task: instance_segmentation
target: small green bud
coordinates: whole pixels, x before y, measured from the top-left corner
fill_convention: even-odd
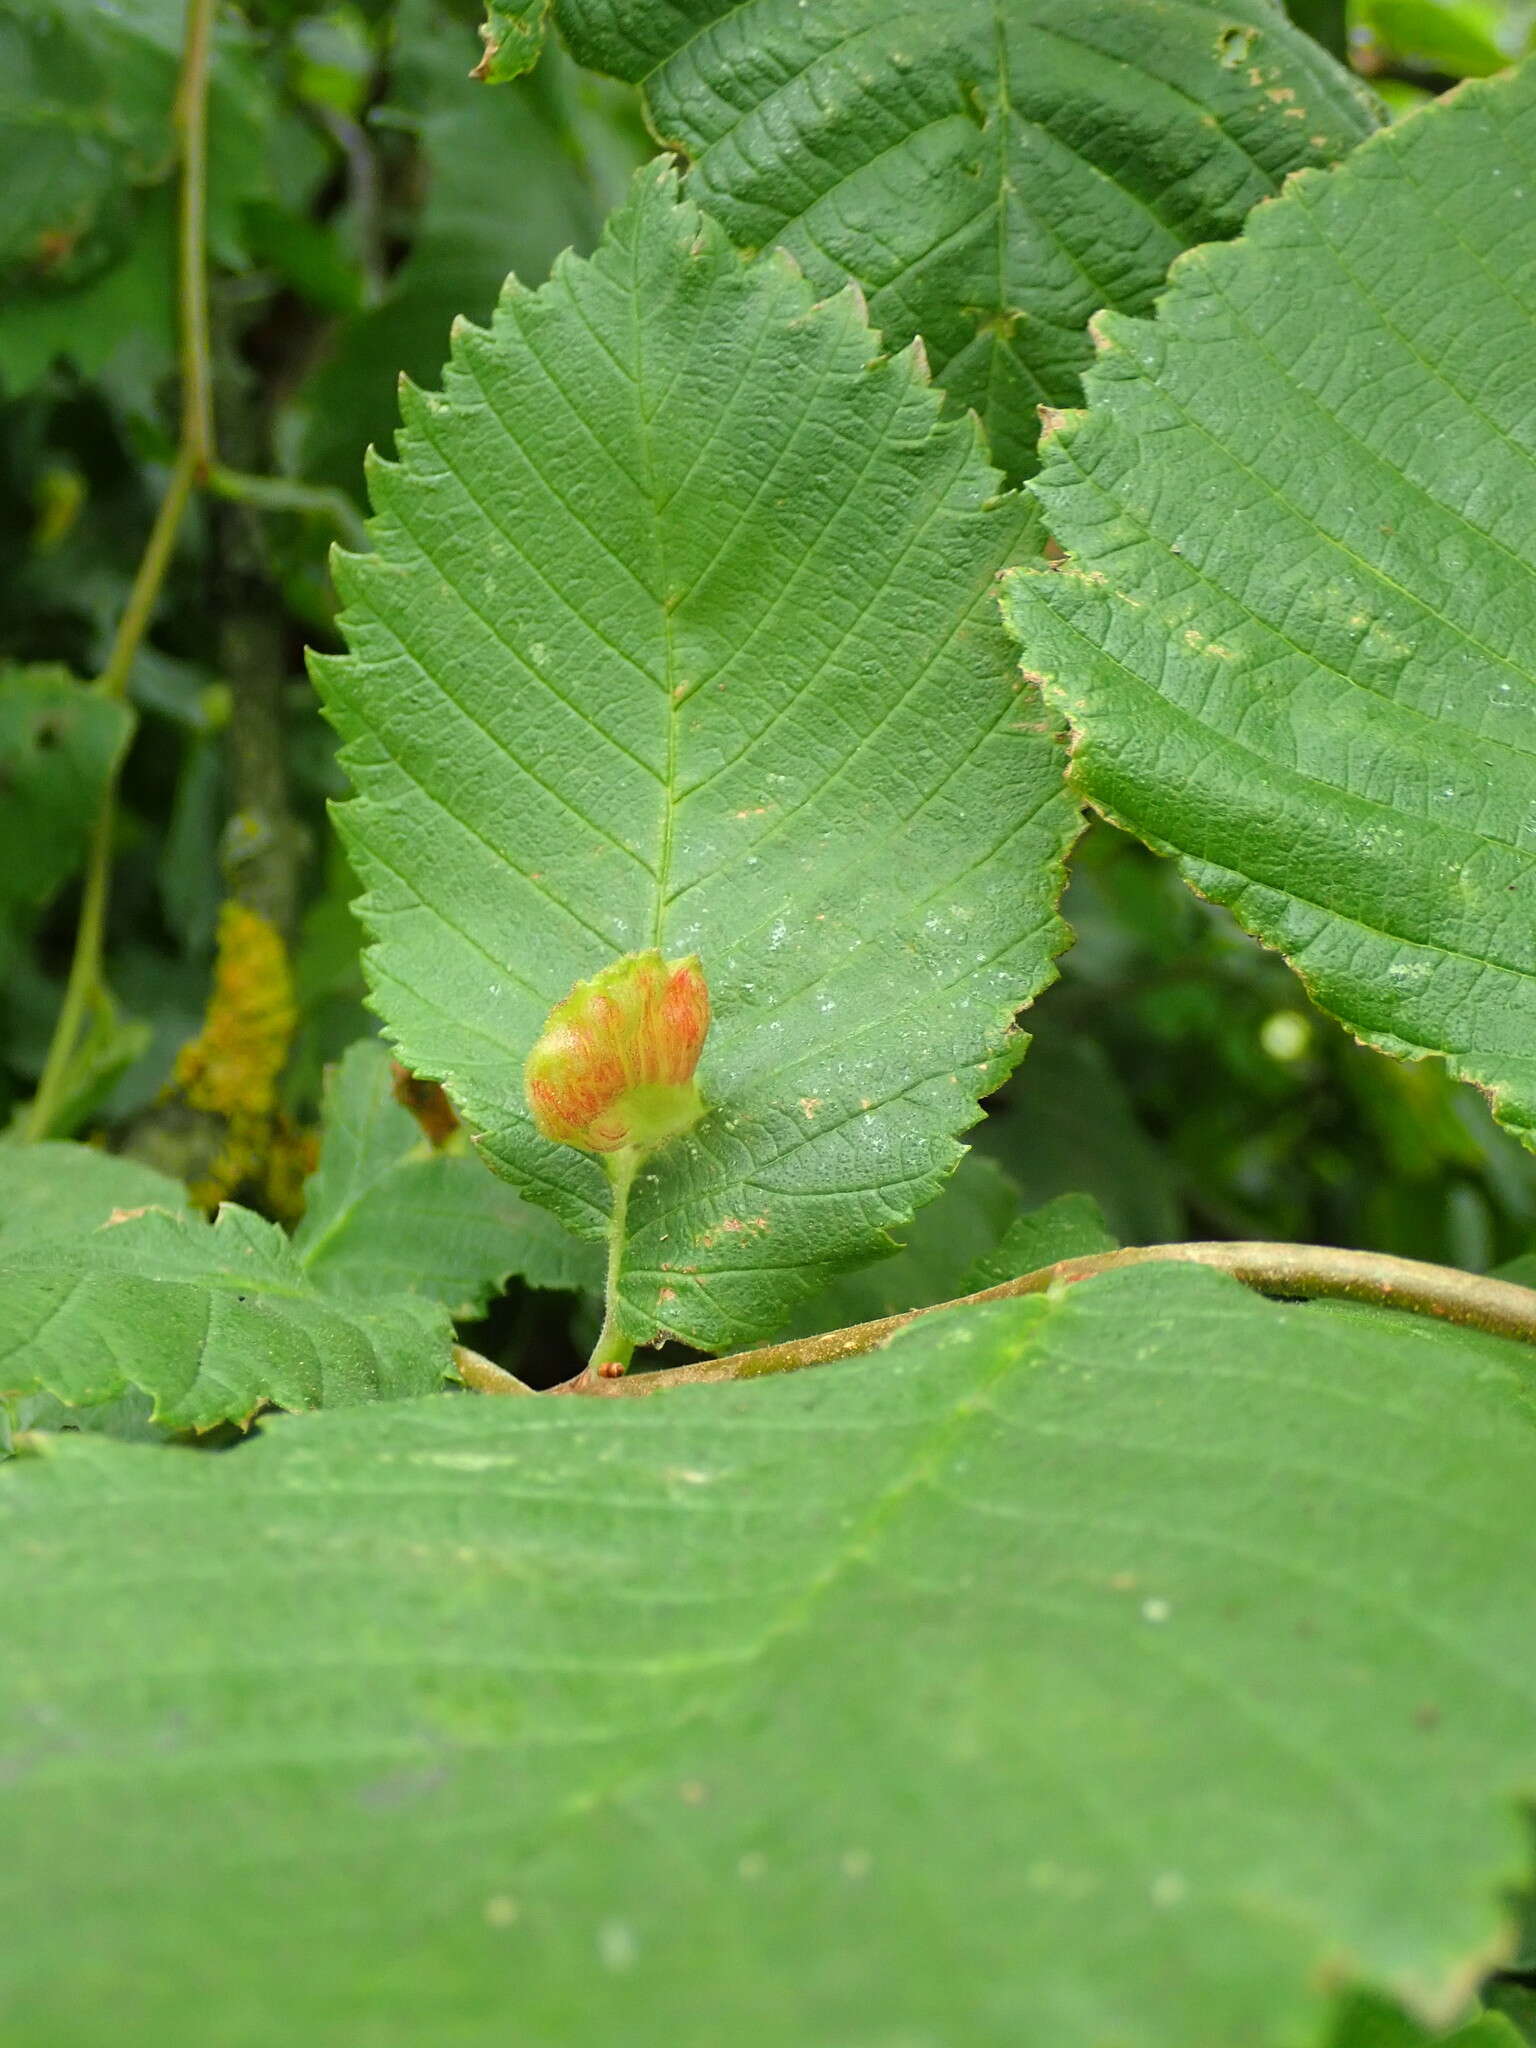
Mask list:
[[[625,956],[574,988],[553,1010],[525,1066],[525,1092],[537,1128],[545,1137],[589,1152],[607,1154],[633,1148],[647,1152],[694,1126],[706,1111],[693,1077],[711,1021],[708,990],[697,956],[668,961],[655,949]]]

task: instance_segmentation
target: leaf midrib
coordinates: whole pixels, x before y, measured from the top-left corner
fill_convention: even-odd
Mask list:
[[[656,600],[660,608],[663,643],[663,679],[665,710],[664,770],[661,779],[661,816],[655,869],[650,945],[662,947],[676,834],[679,712],[675,615],[679,601],[671,591],[666,529],[656,477],[655,453],[651,434],[652,420],[646,409],[642,315],[643,298],[639,266],[641,238],[638,229],[631,245],[631,285],[630,289],[632,370],[644,492],[650,508],[657,580]]]

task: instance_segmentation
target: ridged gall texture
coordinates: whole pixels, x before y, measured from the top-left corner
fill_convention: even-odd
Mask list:
[[[573,990],[553,1011],[525,1066],[525,1091],[534,1122],[544,1137],[594,1153],[613,1153],[632,1146],[649,1150],[693,1126],[705,1111],[693,1078],[711,1021],[708,988],[696,956],[667,962],[657,950],[625,956]]]

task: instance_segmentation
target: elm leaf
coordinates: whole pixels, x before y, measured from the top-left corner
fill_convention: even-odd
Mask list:
[[[115,1401],[136,1388],[154,1397],[154,1420],[171,1428],[206,1429],[225,1421],[245,1423],[266,1403],[294,1409],[419,1395],[439,1386],[451,1369],[451,1324],[441,1307],[406,1293],[364,1303],[335,1303],[310,1282],[281,1229],[235,1204],[225,1204],[213,1224],[151,1207],[82,1235],[25,1241],[0,1258],[0,1398],[46,1393],[75,1408]]]
[[[61,1436],[0,1482],[0,1545],[27,1568],[0,1576],[0,2000],[26,2042],[95,2042],[107,2010],[119,2038],[175,2048],[366,2040],[370,2048],[604,2041],[636,2048],[885,2048],[899,2040],[962,2047],[1293,2048],[1329,2040],[1335,1992],[1364,1981],[1432,2027],[1452,2024],[1486,1959],[1509,1949],[1508,1895],[1529,1867],[1519,1801],[1536,1782],[1536,1452],[1528,1348],[1443,1327],[1262,1302],[1219,1274],[1166,1266],[1114,1273],[1050,1295],[920,1320],[879,1355],[812,1372],[623,1401],[431,1399],[285,1419],[218,1459]]]
[[[471,75],[491,85],[520,77],[537,62],[544,43],[546,17],[549,0],[487,0],[486,18],[480,30],[483,47],[482,59]]]
[[[921,333],[943,387],[984,420],[997,463],[1011,475],[1033,469],[1038,404],[1076,404],[1079,374],[1091,356],[1086,323],[1098,308],[1149,309],[1172,259],[1190,245],[1236,233],[1246,212],[1300,166],[1334,161],[1374,127],[1371,95],[1266,0],[866,0],[554,0],[556,21],[580,61],[642,84],[653,127],[691,156],[690,192],[746,249],[785,245],[824,289],[851,275],[868,294],[872,320],[896,346]]]
[[[596,1161],[539,1137],[522,1100],[522,1065],[553,1004],[617,956],[648,947],[701,957],[716,1017],[698,1077],[713,1114],[650,1158],[634,1189],[620,1291],[626,1333],[641,1341],[667,1331],[709,1350],[765,1335],[830,1275],[890,1248],[886,1230],[938,1192],[961,1154],[957,1136],[1024,1049],[1012,1018],[1046,981],[1065,934],[1053,909],[1076,816],[1039,703],[1014,683],[994,596],[999,571],[1037,548],[1035,518],[983,459],[974,422],[945,422],[917,349],[886,358],[852,291],[821,302],[784,257],[745,262],[660,165],[643,172],[590,262],[566,258],[536,294],[510,283],[489,333],[460,326],[442,396],[406,390],[399,463],[373,469],[375,554],[339,562],[350,654],[313,663],[356,795],[338,811],[360,879],[374,1000],[411,1069],[440,1077],[497,1169],[583,1236],[604,1231],[608,1189]]]
[[[1368,1043],[1414,1058],[1433,1054],[1490,1094],[1498,1116],[1536,1144],[1536,430],[1528,364],[1536,287],[1536,65],[1509,78],[1473,84],[1374,138],[1334,174],[1306,174],[1253,218],[1241,241],[1185,256],[1153,322],[1105,316],[1087,410],[1055,431],[1036,490],[1069,563],[1012,579],[1005,606],[1026,663],[1075,727],[1075,780],[1094,805],[1179,861],[1187,878],[1295,964],[1320,1003]]]

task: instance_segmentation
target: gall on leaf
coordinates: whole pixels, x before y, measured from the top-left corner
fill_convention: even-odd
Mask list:
[[[547,1139],[592,1153],[649,1152],[691,1128],[706,1112],[694,1075],[710,1025],[710,1000],[706,982],[697,956],[668,960],[653,949],[624,956],[574,988],[553,1010],[524,1067],[526,1096],[536,1126]]]

